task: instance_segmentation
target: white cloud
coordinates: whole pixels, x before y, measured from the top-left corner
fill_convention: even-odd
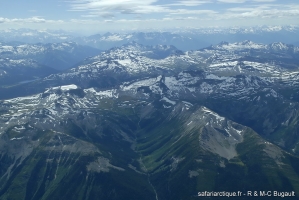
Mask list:
[[[218,0],[218,2],[225,3],[244,3],[248,1],[246,0]]]
[[[30,23],[63,23],[63,21],[61,20],[48,20],[38,17],[33,17],[29,18],[14,18],[10,19],[6,18],[0,18],[0,23],[23,23],[25,24]]]
[[[72,1],[71,7],[71,11],[85,11],[90,12],[93,14],[97,14],[100,16],[105,16],[117,14],[142,14],[155,13],[168,12],[168,9],[166,7],[159,5],[155,5],[153,4],[157,2],[157,0],[141,0],[143,1],[137,0],[75,0],[77,1]]]
[[[39,17],[30,17],[32,18],[22,19],[15,19],[20,22],[31,23],[44,23],[48,21],[44,19]]]
[[[4,23],[7,22],[8,19],[6,18],[0,18],[0,23]]]
[[[61,18],[68,17],[74,20],[56,20],[43,16],[33,16],[25,18],[16,17],[14,18],[8,18],[5,16],[0,17],[1,28],[10,26],[13,27],[50,27],[76,29],[96,30],[101,29],[105,30],[132,29],[151,28],[158,27],[163,28],[196,26],[225,25],[252,25],[256,24],[261,25],[262,23],[277,24],[290,24],[294,22],[298,25],[299,13],[299,2],[290,3],[274,0],[65,0],[69,5],[69,12],[61,14]],[[38,13],[44,13],[39,10]]]
[[[94,18],[98,17],[98,15],[90,14],[86,15],[81,15],[81,17],[88,18]]]
[[[209,3],[213,3],[212,2],[211,0],[182,0],[180,1],[176,2],[178,3],[168,4],[168,6],[197,6]]]
[[[70,11],[78,11],[83,12],[82,17],[94,18],[98,16],[105,18],[117,20],[123,17],[121,15],[133,14],[133,17],[141,18],[143,13],[147,15],[144,19],[151,17],[159,19],[176,15],[177,16],[182,15],[191,17],[195,15],[206,15],[205,18],[226,19],[237,17],[244,18],[269,17],[276,18],[274,17],[292,16],[296,15],[297,11],[293,8],[286,8],[282,9],[277,7],[275,9],[271,4],[263,5],[262,3],[274,2],[277,0],[173,0],[163,4],[157,0],[84,0],[74,0],[70,1],[71,5]],[[226,3],[229,7],[227,10],[219,8],[222,3]],[[242,7],[236,8],[230,6],[235,4],[243,5]],[[205,10],[200,8],[205,4]],[[279,4],[272,4],[277,6]],[[215,5],[216,8],[212,7]]]
[[[298,17],[299,17],[299,11],[298,6],[293,6],[274,4],[266,4],[264,5],[259,5],[248,7],[236,7],[227,9],[227,12],[218,17],[224,19],[231,19],[235,18],[244,19],[248,19],[253,18],[251,19],[262,18],[268,18],[274,20],[279,18]]]
[[[200,15],[204,14],[206,15],[213,14],[217,14],[218,12],[211,10],[192,10],[182,9],[178,9],[176,10],[172,10],[174,11],[169,14],[174,15]]]

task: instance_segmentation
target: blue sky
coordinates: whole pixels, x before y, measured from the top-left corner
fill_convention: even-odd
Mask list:
[[[61,29],[92,33],[94,32],[143,30],[148,29],[156,29],[160,30],[164,29],[185,28],[200,28],[216,26],[226,27],[237,26],[279,25],[299,25],[299,0],[25,0],[2,0],[0,3],[0,29],[13,28],[54,29]]]

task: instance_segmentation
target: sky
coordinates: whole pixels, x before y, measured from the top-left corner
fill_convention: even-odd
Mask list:
[[[21,28],[42,29],[48,29],[72,31],[76,31],[88,34],[98,32],[114,32],[144,30],[162,30],[192,28],[225,27],[239,26],[286,25],[299,25],[299,0],[25,0],[0,0],[0,29],[6,29],[10,28],[17,29]]]

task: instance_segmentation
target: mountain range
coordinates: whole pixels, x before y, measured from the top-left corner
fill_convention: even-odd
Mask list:
[[[0,43],[0,82],[2,87],[4,86],[6,87],[12,85],[19,84],[24,82],[28,82],[42,78],[47,76],[70,68],[75,66],[84,59],[88,57],[94,56],[100,53],[102,51],[91,47],[79,45],[74,42],[63,42],[65,43],[31,44],[18,44]]]
[[[40,63],[40,64],[47,65],[55,69],[60,70],[64,70],[73,67],[87,57],[91,57],[96,55],[100,53],[101,51],[97,49],[87,46],[83,46],[78,44],[74,42],[64,42],[62,43],[52,43],[44,44],[40,43],[36,44],[25,44],[13,45],[5,43],[0,43],[0,58],[20,59],[24,59],[29,58],[34,60]]]
[[[160,30],[153,30],[140,32],[112,33],[108,32],[103,34],[95,34],[87,36],[80,36],[72,32],[45,30],[17,29],[0,30],[0,42],[8,42],[13,44],[18,42],[25,43],[30,43],[34,44],[39,43],[51,43],[76,42],[81,45],[85,45],[103,50],[107,50],[114,47],[120,46],[133,41],[145,45],[173,45],[180,49],[185,51],[190,50],[195,50],[204,48],[210,45],[215,45],[223,41],[226,41],[232,43],[237,42],[241,42],[245,40],[250,40],[254,42],[270,44],[276,42],[281,42],[296,45],[298,46],[298,40],[299,26],[258,26],[256,27],[234,27],[226,28],[220,27],[200,28],[177,29],[164,31]]]
[[[104,51],[80,61],[77,66],[58,72],[51,72],[38,80],[0,88],[0,167],[0,195],[1,199],[142,199],[198,199],[198,192],[213,191],[242,192],[238,199],[249,199],[247,191],[279,191],[299,193],[299,137],[298,133],[299,99],[298,91],[299,81],[298,61],[299,47],[279,42],[264,44],[246,40],[241,42],[223,42],[200,49],[184,51],[168,44],[146,45],[132,42]],[[264,197],[262,199],[281,199],[281,197]],[[4,60],[0,63],[12,62],[12,58]],[[34,60],[34,53],[25,58]]]

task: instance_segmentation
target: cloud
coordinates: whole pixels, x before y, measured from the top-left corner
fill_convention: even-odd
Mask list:
[[[154,16],[150,16],[155,18],[160,19],[164,17],[169,17],[169,15],[200,15],[204,14],[208,15],[217,13],[216,11],[204,9],[199,9],[199,6],[206,4],[212,4],[214,0],[180,0],[172,2],[171,1],[166,4],[159,4],[159,0],[142,0],[144,1],[136,0],[77,0],[71,1],[71,5],[70,11],[82,12],[87,13],[80,16],[84,17],[88,17],[93,18],[97,16],[104,18],[108,18],[116,20],[121,15],[135,15],[134,17],[141,18],[142,15],[156,15]],[[177,7],[184,7],[189,9],[177,9]]]
[[[176,3],[172,4],[168,4],[168,6],[198,6],[209,3],[213,3],[212,2],[211,0],[181,0],[183,1],[179,1]]]
[[[227,9],[227,11],[220,16],[218,17],[225,19],[231,19],[236,18],[240,19],[261,18],[267,18],[275,20],[273,19],[292,17],[299,17],[299,11],[298,6],[299,5],[295,6],[276,4],[264,4],[260,5],[251,6],[243,7],[235,7]]]
[[[265,3],[270,2],[275,2],[277,0],[253,0],[253,2]]]
[[[286,8],[282,9],[277,7],[275,9],[269,5],[262,5],[265,3],[275,2],[277,0],[170,0],[166,3],[158,0],[88,0],[74,0],[70,2],[70,11],[83,12],[82,17],[94,18],[98,16],[103,18],[116,20],[123,17],[120,15],[127,15],[127,18],[133,18],[129,15],[140,18],[145,15],[144,19],[151,17],[158,19],[173,16],[187,16],[191,17],[195,15],[207,15],[204,17],[209,18],[221,19],[223,18],[227,19],[237,17],[243,18],[268,17],[276,17],[273,15],[284,16],[296,15],[297,11],[293,8]],[[220,8],[218,7],[223,3],[227,4],[228,7]],[[238,8],[231,7],[235,4],[243,5]],[[204,5],[204,9],[200,8]],[[278,5],[277,3],[272,5]]]
[[[23,24],[30,23],[63,23],[63,21],[61,20],[48,20],[38,17],[33,17],[29,18],[11,18],[13,19],[5,18],[0,18],[0,23],[25,23]]]
[[[70,8],[68,11],[76,12],[80,13],[76,22],[72,21],[73,24],[79,24],[83,26],[87,24],[93,25],[97,24],[112,27],[112,25],[126,28],[129,24],[137,28],[140,26],[155,26],[155,23],[162,25],[160,26],[180,25],[184,26],[196,24],[219,25],[229,24],[234,25],[241,25],[268,23],[281,23],[286,24],[295,21],[299,16],[299,3],[282,3],[276,0],[141,0],[68,0]],[[104,27],[102,26],[94,26],[97,27]]]
[[[114,15],[111,13],[99,13],[100,16],[104,18],[114,18]]]
[[[81,17],[88,18],[95,18],[99,16],[97,15],[87,14],[89,15],[81,15]]]
[[[6,18],[0,18],[0,23],[4,23],[7,22],[8,19]]]
[[[155,13],[168,12],[167,8],[161,5],[155,5],[153,4],[157,2],[157,0],[141,0],[143,1],[137,0],[76,0],[71,2],[71,11],[87,11],[92,13],[93,14],[97,14],[100,16],[108,16],[110,12],[111,14],[109,15],[120,14],[142,14]]]
[[[248,1],[246,0],[218,0],[218,2],[225,3],[244,3]]]
[[[173,10],[173,12],[169,14],[174,15],[203,15],[201,14],[208,15],[217,14],[218,12],[211,10],[194,10],[180,9],[176,9],[178,10]]]
[[[39,17],[31,17],[33,18],[21,19],[21,21],[28,23],[44,23],[48,21],[44,19]]]

